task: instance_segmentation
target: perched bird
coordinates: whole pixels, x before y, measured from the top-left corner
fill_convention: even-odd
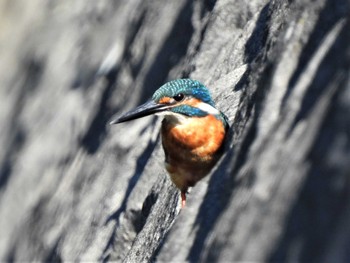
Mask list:
[[[165,116],[162,122],[161,131],[162,144],[165,155],[165,167],[176,187],[181,190],[182,207],[185,206],[187,190],[208,174],[219,158],[222,154],[226,131],[229,127],[227,118],[223,113],[216,109],[213,101],[207,88],[198,81],[190,79],[178,79],[169,82],[160,87],[153,95],[149,101],[134,109],[111,121],[110,124],[120,123],[132,120],[153,114],[161,114]]]

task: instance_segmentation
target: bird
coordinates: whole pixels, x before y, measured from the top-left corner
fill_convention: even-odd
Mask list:
[[[166,83],[156,90],[153,95],[148,101],[132,110],[125,113],[118,117],[113,117],[109,124],[122,123],[155,114],[164,116],[161,126],[161,139],[165,157],[165,167],[173,183],[181,191],[181,208],[185,207],[187,191],[210,172],[223,153],[224,149],[224,144],[229,126],[228,119],[225,114],[216,108],[209,91],[207,87],[197,80],[189,79],[176,79]]]

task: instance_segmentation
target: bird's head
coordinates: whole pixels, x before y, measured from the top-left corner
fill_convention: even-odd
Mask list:
[[[145,103],[115,119],[112,120],[110,124],[114,124],[128,121],[146,116],[157,113],[163,113],[170,115],[189,117],[203,117],[209,114],[216,116],[226,122],[225,116],[218,110],[217,110],[208,90],[205,86],[198,81],[189,79],[177,79],[169,82],[160,87],[153,95],[151,99]]]

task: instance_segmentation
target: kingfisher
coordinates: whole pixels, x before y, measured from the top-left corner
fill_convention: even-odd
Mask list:
[[[199,81],[190,79],[178,79],[166,83],[156,90],[151,99],[145,103],[128,112],[124,113],[120,117],[112,119],[111,124],[121,123],[154,114],[164,115],[161,127],[161,134],[162,144],[165,155],[165,167],[173,183],[181,192],[181,203],[183,208],[186,202],[186,194],[189,187],[193,187],[196,183],[208,174],[216,163],[222,154],[226,135],[229,126],[227,117],[220,111],[215,106],[208,89]]]

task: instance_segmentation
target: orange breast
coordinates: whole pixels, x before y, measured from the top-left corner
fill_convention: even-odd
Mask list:
[[[169,167],[167,169],[169,173],[180,174],[188,174],[187,177],[191,174],[197,174],[200,178],[210,171],[211,168],[217,159],[217,154],[223,142],[225,135],[225,128],[221,121],[211,114],[205,117],[192,117],[187,120],[178,123],[170,121],[165,118],[162,124],[162,141],[167,161]]]
[[[162,125],[162,142],[166,157],[166,168],[169,173],[172,180],[178,188],[184,191],[190,186],[194,186],[195,183],[208,174],[222,152],[220,150],[225,137],[225,128],[221,121],[211,114],[205,117],[192,117],[180,122],[175,122],[170,119],[164,118]]]

